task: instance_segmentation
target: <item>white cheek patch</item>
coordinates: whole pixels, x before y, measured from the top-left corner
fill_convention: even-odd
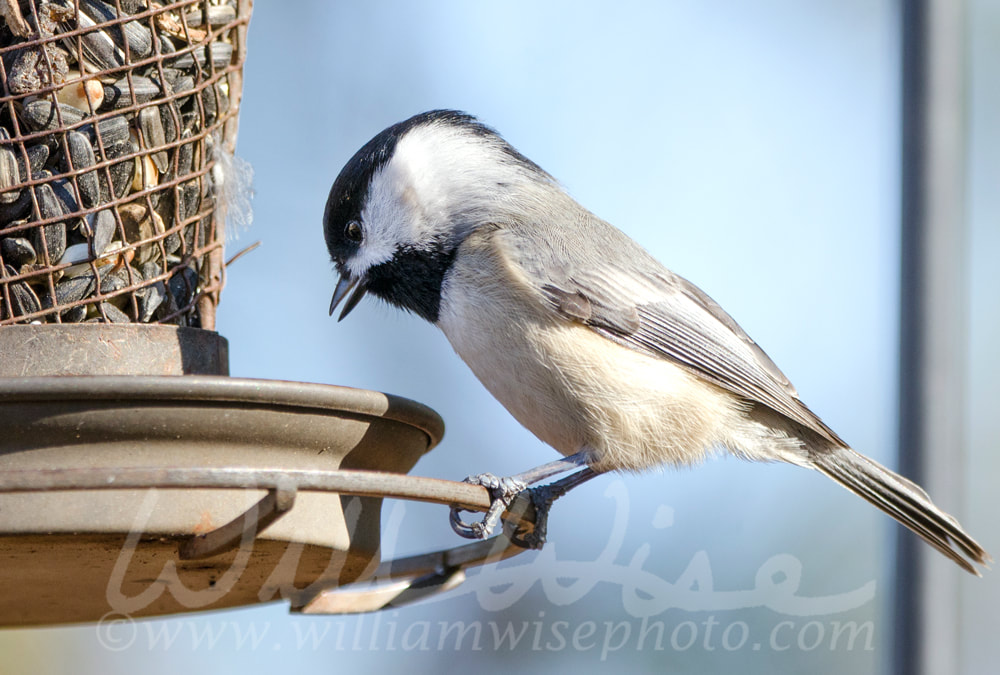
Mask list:
[[[396,162],[390,162],[373,175],[366,204],[361,212],[361,219],[364,230],[364,239],[357,253],[344,264],[355,277],[365,274],[371,267],[390,261],[401,244],[412,240],[413,224],[417,214],[413,200],[405,198],[409,190],[406,177],[401,175]]]
[[[531,184],[524,172],[503,159],[501,152],[486,141],[449,126],[432,124],[410,131],[398,141],[391,159],[373,175],[361,215],[364,239],[359,252],[344,264],[354,276],[360,276],[373,266],[389,261],[401,247],[424,248],[432,240],[443,235],[456,235],[455,227],[493,216],[502,205],[492,190],[484,190],[484,186]]]

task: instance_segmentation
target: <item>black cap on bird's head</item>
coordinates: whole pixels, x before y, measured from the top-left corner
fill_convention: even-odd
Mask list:
[[[344,166],[331,188],[324,213],[324,235],[331,258],[340,276],[330,307],[330,313],[347,298],[339,319],[343,319],[367,292],[433,322],[437,320],[441,284],[462,237],[476,224],[479,205],[496,202],[480,188],[517,182],[510,174],[532,174],[549,179],[548,175],[473,116],[453,110],[436,110],[422,113],[384,129],[361,148]]]

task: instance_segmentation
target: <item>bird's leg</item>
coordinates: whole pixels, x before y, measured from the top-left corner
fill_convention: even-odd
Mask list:
[[[512,542],[525,548],[540,549],[546,541],[547,521],[552,504],[570,490],[600,474],[589,467],[584,468],[552,483],[528,489],[535,511],[535,523],[533,531],[522,537],[514,535],[510,536]]]
[[[509,477],[498,477],[492,474],[486,473],[466,478],[465,482],[481,485],[489,490],[492,504],[481,522],[469,523],[462,520],[459,514],[462,509],[452,507],[450,515],[451,524],[454,531],[461,536],[472,539],[484,539],[490,536],[498,523],[502,514],[508,507],[515,496],[532,484],[561,473],[586,465],[588,453],[578,452],[573,455],[550,462]]]

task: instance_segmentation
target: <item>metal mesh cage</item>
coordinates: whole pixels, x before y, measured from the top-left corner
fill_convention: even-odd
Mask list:
[[[219,294],[224,282],[222,193],[227,158],[234,151],[246,31],[250,10],[250,0],[183,0],[176,2],[133,0],[0,0],[0,80],[0,325],[16,323],[133,322],[173,324],[213,329]]]

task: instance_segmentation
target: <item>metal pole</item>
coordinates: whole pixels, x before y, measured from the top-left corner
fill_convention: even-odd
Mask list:
[[[925,486],[934,499],[951,513],[959,514],[963,505],[964,442],[963,436],[967,322],[966,302],[965,141],[965,4],[963,0],[902,0],[902,48],[901,294],[900,298],[899,471]],[[960,672],[959,574],[906,533],[900,532],[897,543],[893,672],[910,675]]]

